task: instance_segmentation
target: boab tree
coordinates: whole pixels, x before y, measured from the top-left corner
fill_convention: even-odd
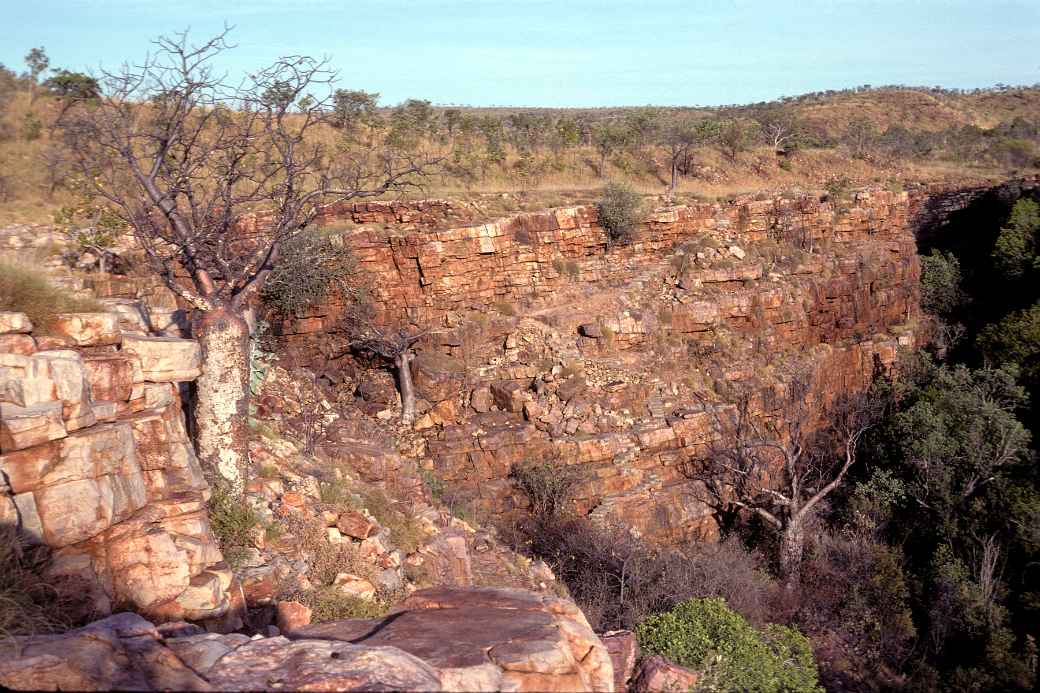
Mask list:
[[[846,396],[817,419],[810,406],[810,378],[802,372],[788,384],[785,396],[773,415],[762,414],[756,406],[753,390],[742,390],[726,405],[706,404],[719,437],[704,453],[684,464],[683,473],[700,487],[700,498],[719,515],[723,524],[731,523],[742,513],[753,513],[777,533],[779,541],[777,560],[782,578],[789,589],[799,584],[807,527],[822,501],[840,487],[856,460],[859,440],[879,419],[880,407],[876,399],[865,393]]]
[[[326,61],[303,56],[286,57],[236,83],[213,69],[214,59],[229,48],[226,31],[198,46],[189,44],[186,34],[156,39],[156,50],[142,64],[100,74],[98,98],[74,102],[61,117],[65,140],[79,169],[133,233],[150,266],[168,288],[194,309],[192,331],[203,348],[203,373],[197,382],[195,409],[198,451],[204,463],[237,486],[241,485],[247,449],[249,327],[245,318],[251,299],[261,289],[277,261],[281,245],[307,227],[324,204],[380,194],[412,185],[434,161],[422,155],[404,156],[381,143],[362,151],[340,147],[325,121],[331,110],[333,74]]]

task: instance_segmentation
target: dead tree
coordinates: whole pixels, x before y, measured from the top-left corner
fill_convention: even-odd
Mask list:
[[[777,561],[784,584],[791,589],[798,587],[807,529],[810,520],[822,501],[842,484],[855,462],[860,438],[878,419],[880,408],[867,394],[850,395],[826,412],[825,420],[818,424],[811,410],[809,378],[801,375],[788,385],[786,396],[773,417],[757,410],[751,390],[742,391],[726,405],[705,404],[711,414],[718,438],[704,454],[684,464],[684,474],[699,484],[699,497],[723,519],[749,513],[757,516],[777,533],[779,540]]]
[[[236,84],[212,69],[213,60],[229,48],[226,31],[198,46],[189,44],[186,34],[156,40],[156,51],[141,63],[100,75],[101,94],[94,100],[73,102],[60,118],[64,139],[79,171],[130,229],[152,269],[179,298],[194,309],[192,332],[203,348],[203,372],[196,385],[197,448],[203,462],[237,487],[241,486],[247,447],[249,329],[244,315],[251,300],[259,292],[278,259],[280,246],[312,222],[324,204],[381,194],[414,185],[435,160],[422,155],[403,155],[382,143],[360,152],[338,143],[326,121],[331,110],[333,74],[326,61],[302,56],[285,57]]]

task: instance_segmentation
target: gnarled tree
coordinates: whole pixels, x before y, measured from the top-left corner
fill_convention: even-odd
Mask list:
[[[226,31],[200,45],[190,45],[185,34],[156,40],[156,50],[142,64],[100,74],[98,98],[72,102],[60,119],[66,143],[84,177],[93,183],[95,191],[130,228],[154,272],[193,310],[193,335],[202,345],[204,361],[195,403],[198,451],[204,463],[240,487],[246,458],[249,332],[246,316],[251,300],[263,286],[278,259],[281,246],[312,222],[324,204],[381,194],[412,185],[434,161],[425,155],[403,156],[381,142],[361,151],[341,146],[327,122],[333,101],[331,86],[335,75],[324,61],[302,56],[286,57],[236,83],[213,70],[213,59],[229,48]]]
[[[786,395],[774,413],[764,414],[756,404],[753,390],[743,390],[726,405],[705,404],[713,419],[718,438],[703,454],[684,463],[684,475],[698,483],[700,499],[715,511],[724,525],[745,513],[755,514],[777,533],[779,540],[777,560],[782,578],[789,589],[798,586],[808,524],[821,502],[842,484],[856,460],[859,439],[878,421],[881,406],[867,393],[848,395],[818,419],[810,407],[810,379],[803,373],[788,383]]]

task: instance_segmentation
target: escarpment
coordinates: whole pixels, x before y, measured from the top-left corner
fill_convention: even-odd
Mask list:
[[[517,215],[497,222],[444,230],[358,227],[341,233],[354,252],[379,321],[392,326],[411,324],[428,331],[411,366],[421,413],[409,438],[419,464],[479,516],[505,517],[525,504],[508,477],[514,465],[545,459],[581,468],[578,509],[601,520],[623,524],[652,539],[668,541],[715,532],[710,511],[697,500],[680,468],[716,435],[702,402],[730,382],[757,388],[760,407],[769,414],[796,365],[808,364],[813,374],[813,396],[820,410],[841,393],[865,387],[878,369],[892,365],[900,348],[913,346],[918,315],[918,265],[909,193],[863,191],[842,199],[805,195],[654,209],[629,243],[612,244],[591,206]],[[393,395],[375,396],[377,377],[343,359],[329,363],[328,355],[344,355],[341,315],[350,305],[331,299],[295,320],[274,322],[283,349],[296,361],[356,392],[372,414],[391,405]]]

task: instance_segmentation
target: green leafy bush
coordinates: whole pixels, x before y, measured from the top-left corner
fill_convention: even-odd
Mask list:
[[[50,284],[42,275],[39,269],[0,262],[0,311],[9,311],[26,313],[38,333],[47,333],[52,327],[57,316],[62,313],[85,312],[96,312],[104,310],[103,306],[91,299],[76,298],[65,290]]]
[[[941,316],[948,316],[963,303],[964,298],[961,288],[961,273],[959,261],[952,253],[941,254],[934,249],[930,255],[921,256],[921,307],[929,313]]]
[[[305,310],[322,300],[333,290],[349,291],[346,281],[356,270],[356,260],[350,249],[343,244],[342,240],[321,231],[303,231],[283,242],[274,270],[268,278],[261,293],[262,300],[284,317],[301,316]]]
[[[819,691],[817,669],[808,640],[796,630],[782,625],[769,625],[758,631],[719,597],[684,601],[670,611],[650,616],[635,629],[638,641],[644,653],[661,655],[682,666],[704,672],[697,689],[733,691]]]
[[[607,232],[611,244],[628,243],[632,241],[641,219],[642,211],[642,198],[634,189],[623,183],[611,182],[605,188],[597,207],[600,223]]]

